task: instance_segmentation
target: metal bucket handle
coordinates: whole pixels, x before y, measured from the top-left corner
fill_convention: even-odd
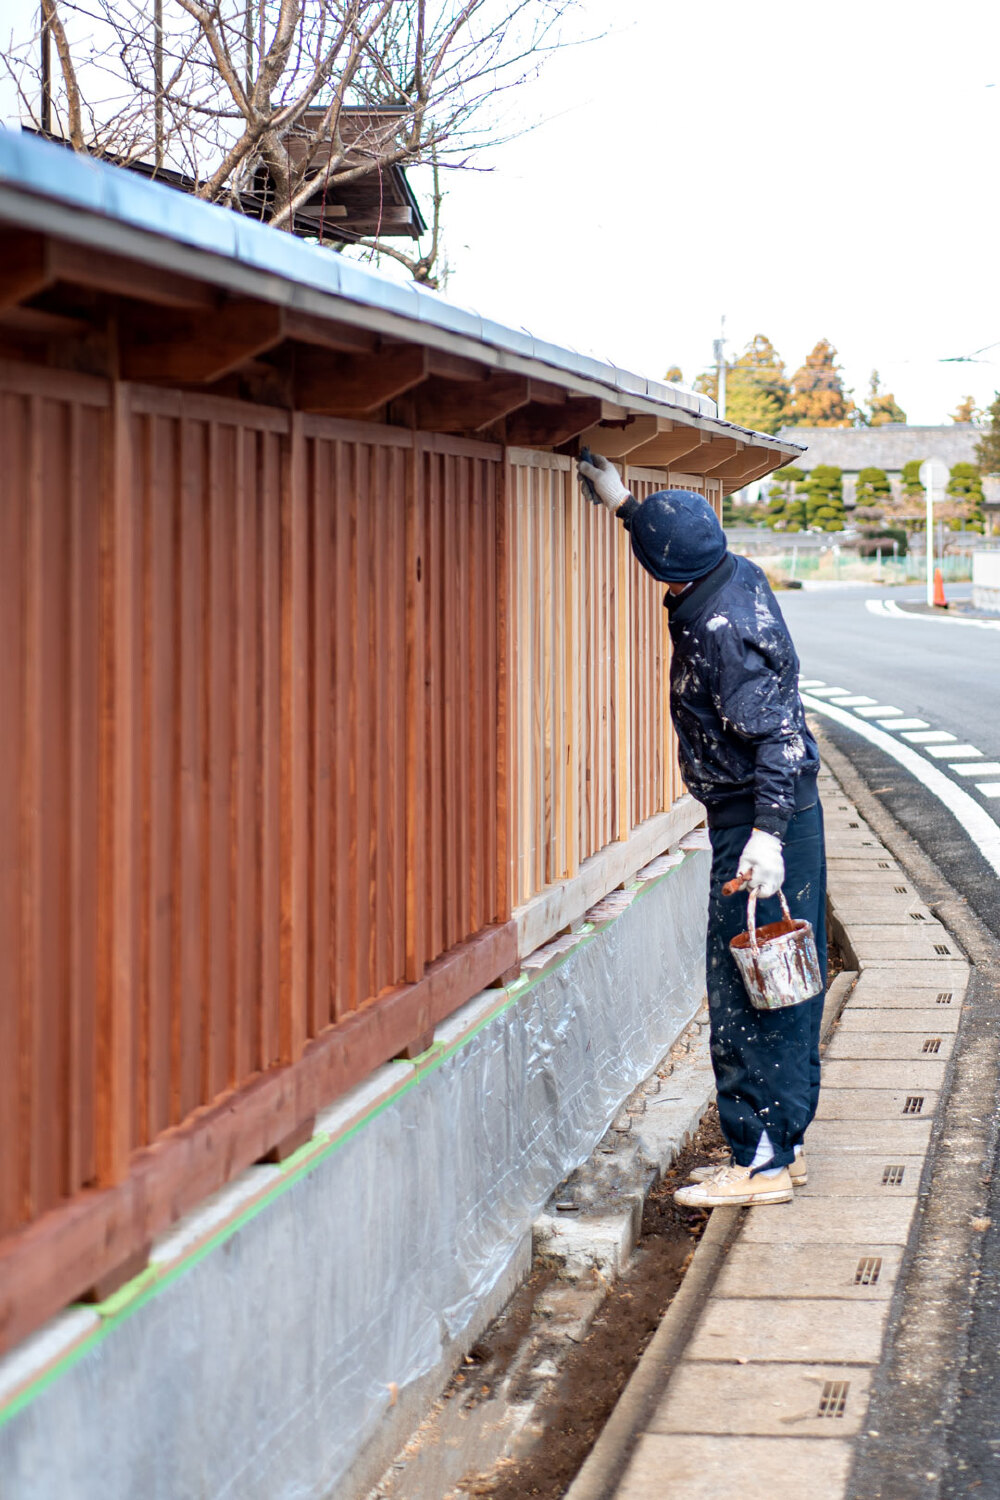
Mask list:
[[[748,896],[747,911],[747,927],[750,947],[755,959],[759,958],[760,951],[756,935],[756,914],[757,890],[751,890]],[[778,894],[784,918],[788,922],[792,921],[788,905],[783,890],[779,889]]]

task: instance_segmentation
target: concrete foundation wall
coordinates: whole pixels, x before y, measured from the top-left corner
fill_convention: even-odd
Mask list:
[[[255,1167],[156,1247],[152,1269],[100,1310],[72,1310],[0,1365],[0,1488],[5,1500],[312,1500],[361,1496],[406,1437],[425,1406],[528,1269],[531,1224],[555,1185],[590,1154],[622,1100],[658,1061],[698,1006],[704,990],[703,947],[709,856],[698,850],[599,906],[584,931],[551,946],[508,991],[487,991],[439,1030],[434,1048],[415,1064],[390,1064],[319,1120],[315,1140],[282,1168]]]

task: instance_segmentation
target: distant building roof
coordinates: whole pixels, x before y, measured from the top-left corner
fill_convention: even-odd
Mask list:
[[[819,464],[836,466],[846,472],[856,472],[865,467],[876,467],[888,472],[900,472],[905,463],[916,459],[939,458],[950,467],[959,462],[975,462],[975,447],[982,434],[973,424],[951,423],[939,426],[919,426],[900,423],[892,423],[870,428],[823,428],[799,426],[784,426],[777,435],[780,440],[806,444],[807,452],[793,462],[807,472]]]

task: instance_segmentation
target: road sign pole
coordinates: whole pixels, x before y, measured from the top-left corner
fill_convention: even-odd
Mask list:
[[[934,594],[933,589],[934,549],[933,538],[933,474],[929,474],[926,489],[926,601],[929,606],[933,605]]]

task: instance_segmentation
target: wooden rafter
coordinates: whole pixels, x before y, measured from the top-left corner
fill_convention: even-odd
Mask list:
[[[629,453],[629,463],[637,466],[665,467],[682,466],[686,472],[699,472],[688,467],[688,455],[696,455],[710,443],[711,435],[693,427],[671,424],[670,429],[661,431],[659,435]]]
[[[12,307],[44,290],[53,280],[45,241],[42,235],[32,233],[13,233],[0,239],[0,309]]]
[[[213,313],[180,313],[170,318],[147,322],[140,332],[122,331],[121,369],[124,379],[142,381],[170,380],[194,384],[210,383],[237,369],[240,365],[280,343],[286,334],[282,309],[269,303],[242,299],[232,301]]]
[[[481,382],[455,382],[433,377],[417,393],[415,404],[418,427],[447,434],[474,433],[527,404],[531,400],[530,383],[525,377],[499,373]]]
[[[297,405],[305,412],[346,417],[361,417],[373,412],[419,385],[426,379],[428,368],[427,350],[415,345],[400,345],[372,354],[325,354],[316,349],[299,349],[295,362],[295,384]]]
[[[554,447],[566,442],[588,429],[599,412],[600,402],[593,398],[581,398],[565,400],[559,405],[538,400],[534,382],[532,382],[532,402],[508,417],[506,438],[510,445],[524,447]]]

